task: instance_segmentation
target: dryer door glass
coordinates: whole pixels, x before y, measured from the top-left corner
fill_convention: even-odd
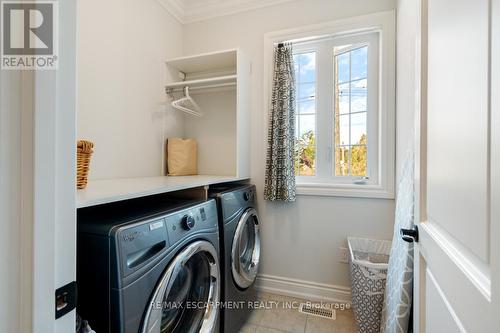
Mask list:
[[[255,209],[251,208],[244,212],[237,226],[232,244],[231,260],[232,262],[231,267],[234,279],[238,287],[245,289],[252,285],[255,280],[258,270],[260,258],[260,247],[259,224],[257,213]]]
[[[216,327],[218,315],[217,307],[220,297],[220,274],[216,249],[209,243],[205,241],[197,241],[185,248],[171,263],[163,275],[156,289],[145,318],[142,332],[154,333],[187,332],[213,332]]]

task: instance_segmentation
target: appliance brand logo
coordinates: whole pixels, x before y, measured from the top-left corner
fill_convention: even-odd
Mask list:
[[[58,59],[58,2],[54,0],[48,1],[13,1],[1,0],[1,7],[1,68],[8,70],[44,70],[57,69]]]
[[[140,237],[144,236],[144,232],[140,231],[136,231],[132,232],[123,236],[123,240],[127,242],[131,242]]]

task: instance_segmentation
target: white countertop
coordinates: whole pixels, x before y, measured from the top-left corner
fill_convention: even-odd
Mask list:
[[[186,189],[200,187],[215,184],[235,181],[247,179],[227,176],[197,175],[195,176],[165,176],[155,177],[129,178],[102,180],[90,180],[86,188],[77,191],[77,208],[87,207],[146,196]]]

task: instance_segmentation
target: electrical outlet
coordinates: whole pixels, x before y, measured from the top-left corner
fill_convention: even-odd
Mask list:
[[[348,263],[348,249],[344,247],[340,247],[339,250],[339,262],[342,263]]]

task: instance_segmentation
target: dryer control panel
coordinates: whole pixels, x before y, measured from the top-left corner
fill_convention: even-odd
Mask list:
[[[221,203],[222,220],[225,222],[230,221],[240,214],[246,209],[251,207],[256,208],[256,190],[254,185],[247,185],[231,189],[230,188],[219,193],[217,188],[213,189],[211,196],[218,197]]]

